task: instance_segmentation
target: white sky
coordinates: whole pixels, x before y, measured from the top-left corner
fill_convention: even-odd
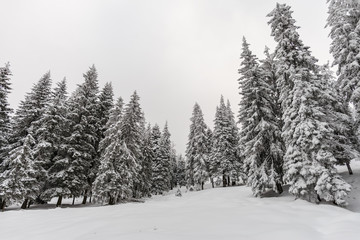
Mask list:
[[[70,93],[83,81],[82,75],[93,63],[97,67],[101,89],[107,80],[113,83],[116,98],[122,96],[127,103],[134,90],[138,91],[147,121],[163,125],[167,119],[177,151],[182,154],[185,150],[193,105],[197,101],[202,108],[207,124],[212,127],[216,107],[222,94],[229,99],[236,115],[238,114],[238,104],[240,100],[237,82],[242,36],[246,36],[252,50],[261,59],[265,44],[273,50],[275,45],[270,33],[266,15],[275,7],[276,1],[272,0],[150,0],[1,0],[0,15],[1,30],[0,45],[0,64],[11,62],[13,91],[10,96],[11,107],[15,108],[36,81],[47,71],[51,71],[53,82],[59,81],[66,75]],[[293,16],[301,28],[299,31],[305,44],[310,46],[313,53],[323,64],[332,59],[329,53],[328,29],[324,29],[327,15],[326,0],[287,0],[280,2],[290,4],[294,12]]]

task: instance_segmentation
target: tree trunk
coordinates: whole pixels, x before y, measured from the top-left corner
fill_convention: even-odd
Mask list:
[[[26,209],[27,208],[28,200],[29,199],[25,199],[21,207],[21,209]]]
[[[212,184],[212,188],[214,188],[214,182],[213,178],[210,178],[211,184]]]
[[[58,200],[56,206],[56,207],[60,207],[62,204],[62,196],[61,194],[58,198]]]
[[[83,199],[82,204],[86,204],[87,200],[87,191],[86,189],[84,195]]]
[[[230,176],[228,176],[227,179],[227,185],[230,186]]]
[[[279,194],[281,194],[283,191],[282,185],[280,183],[276,183],[276,187]]]
[[[74,206],[75,200],[75,196],[73,196],[72,206],[73,204]]]
[[[2,211],[3,213],[6,203],[5,198],[4,201],[3,199],[1,203],[0,201],[0,208]]]
[[[109,205],[114,205],[115,202],[113,197],[110,196],[109,201]]]
[[[349,162],[346,163],[346,164],[348,171],[350,175],[353,175],[353,171],[352,170]]]
[[[28,203],[27,208],[31,208],[30,207],[33,203],[33,201],[31,199]]]
[[[223,175],[223,187],[226,187],[226,177],[227,176]]]
[[[204,182],[202,182],[201,185],[202,190],[204,190]]]

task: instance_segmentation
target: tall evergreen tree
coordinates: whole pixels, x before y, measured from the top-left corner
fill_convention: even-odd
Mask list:
[[[64,145],[65,139],[69,135],[68,122],[66,118],[67,110],[67,86],[65,77],[62,81],[58,82],[53,92],[51,101],[45,110],[44,113],[40,119],[33,124],[36,126],[35,138],[38,140],[34,150],[34,154],[36,161],[40,163],[47,172],[47,179],[40,179],[45,182],[43,192],[41,195],[41,200],[48,201],[54,197],[58,197],[57,207],[61,205],[63,196],[69,196],[70,194],[67,184],[65,171],[68,167],[68,162],[64,161],[65,153]]]
[[[190,132],[188,138],[186,153],[187,163],[187,168],[189,178],[188,181],[188,185],[193,185],[199,190],[203,190],[205,181],[208,179],[209,175],[207,168],[207,164],[209,156],[208,145],[208,129],[204,121],[202,111],[198,103],[195,103],[191,119]]]
[[[4,67],[0,67],[0,166],[7,152],[5,149],[6,147],[9,143],[9,136],[11,132],[10,117],[11,112],[12,114],[12,110],[9,105],[8,100],[8,94],[10,93],[11,87],[10,78],[12,74],[11,75],[10,66],[8,62]],[[1,198],[0,200],[0,206],[1,204]]]
[[[327,24],[326,26],[330,28],[330,36],[332,40],[330,51],[333,55],[334,59],[333,65],[337,65],[338,67],[337,73],[338,77],[336,85],[340,92],[343,101],[348,103],[352,101],[354,91],[359,84],[360,72],[360,59],[359,55],[360,51],[360,2],[357,0],[326,0],[329,4]]]
[[[168,190],[168,183],[167,179],[168,173],[167,174],[168,169],[166,167],[166,163],[164,163],[164,159],[162,156],[162,145],[161,141],[162,139],[162,135],[159,127],[156,123],[152,129],[152,134],[151,138],[152,140],[154,157],[152,163],[152,190],[153,194],[161,194]]]
[[[107,129],[105,132],[105,138],[100,143],[101,154],[100,161],[101,163],[99,169],[98,175],[95,180],[93,188],[94,195],[96,200],[101,202],[108,201],[110,205],[114,204],[118,201],[124,199],[130,199],[133,195],[134,175],[137,175],[138,167],[137,161],[134,156],[128,148],[123,138],[121,130],[122,124],[122,117],[123,102],[121,98],[119,98],[116,105],[111,109],[109,119],[107,123]]]
[[[179,155],[177,158],[177,168],[176,175],[177,183],[179,187],[186,186],[186,174],[185,176],[186,166],[185,159],[181,156],[183,155]]]
[[[42,76],[42,78],[35,84],[34,84],[30,92],[25,95],[25,100],[21,101],[20,105],[17,110],[13,119],[13,130],[9,139],[9,144],[5,150],[9,152],[22,146],[29,135],[33,137],[36,144],[37,140],[34,134],[37,130],[39,126],[35,124],[43,115],[50,101],[51,97],[51,85],[52,81],[51,79],[50,72],[48,72]],[[31,158],[34,162],[32,163],[34,167],[37,181],[43,184],[46,174],[46,172],[42,163],[36,159]],[[26,199],[25,199],[24,205],[28,204]],[[7,167],[3,165],[3,169],[6,169]],[[12,157],[9,154],[8,157]],[[39,190],[37,193],[40,194]]]
[[[4,209],[7,204],[17,204],[24,200],[22,208],[26,208],[29,200],[35,200],[38,195],[40,188],[40,184],[37,180],[36,166],[34,165],[33,152],[32,148],[35,142],[31,134],[28,134],[26,138],[24,139],[24,143],[18,147],[14,149],[9,153],[9,157],[3,162],[3,166],[7,166],[1,174],[0,172],[0,195],[3,200],[1,208]]]
[[[152,167],[154,156],[154,150],[153,152],[154,147],[152,139],[152,129],[150,124],[148,124],[148,125],[144,132],[143,137],[142,154],[141,169],[140,173],[141,179],[141,190],[142,196],[147,197],[151,196],[152,184]]]
[[[274,93],[270,83],[266,77],[268,74],[266,68],[261,69],[256,58],[249,49],[249,45],[243,37],[241,60],[241,68],[238,70],[241,75],[239,81],[242,99],[240,103],[240,109],[239,120],[242,126],[241,141],[244,145],[244,150],[245,162],[248,167],[247,178],[247,184],[252,187],[253,195],[259,196],[270,188],[277,192],[282,192],[282,174],[283,152],[283,146],[281,136],[281,129],[279,128],[278,119],[276,115],[276,102]]]
[[[360,2],[356,0],[328,0],[329,7],[328,12],[329,14],[326,27],[330,27],[330,36],[332,40],[330,51],[334,58],[333,66],[337,66],[337,79],[334,83],[335,90],[338,95],[336,97],[339,102],[336,110],[338,113],[338,120],[332,121],[338,125],[334,124],[336,135],[340,143],[335,147],[336,151],[335,156],[339,164],[346,164],[351,175],[350,160],[354,158],[354,148],[357,152],[359,139],[353,136],[359,135],[360,130],[360,83],[359,85],[360,74]],[[352,123],[351,116],[351,112],[349,103],[353,103],[355,113],[356,121]]]
[[[223,187],[229,186],[237,181],[239,171],[239,154],[238,149],[239,145],[237,133],[237,128],[235,122],[234,117],[229,105],[226,106],[223,98],[221,95],[220,104],[217,108],[214,123],[215,124],[213,134],[213,143],[211,152],[210,157],[210,167],[211,173],[213,177],[221,177],[223,180]]]
[[[336,161],[331,151],[329,142],[331,141],[331,128],[325,117],[327,115],[326,110],[319,101],[324,97],[322,81],[317,76],[318,69],[316,65],[316,60],[310,53],[309,48],[305,46],[301,40],[297,31],[290,7],[284,4],[277,4],[275,9],[268,15],[273,37],[278,44],[276,48],[276,56],[279,61],[278,65],[280,94],[280,99],[282,108],[284,125],[282,135],[287,148],[284,157],[284,181],[290,184],[289,192],[298,197],[303,197],[307,196],[310,201],[316,201],[320,199],[324,199],[328,201],[333,201],[337,204],[342,205],[346,204],[346,197],[350,189],[350,185],[345,182],[337,173],[334,165]]]
[[[334,78],[328,64],[319,67],[319,77],[323,82],[323,87],[322,91],[326,95],[321,100],[323,106],[326,106],[327,112],[327,118],[332,130],[332,139],[330,143],[332,152],[337,161],[337,165],[346,165],[350,174],[353,174],[350,165],[351,160],[360,158],[359,149],[359,143],[354,131],[354,121],[349,108],[349,104],[343,101],[342,94],[340,93],[340,89],[336,88],[337,83],[333,80]]]
[[[121,123],[121,139],[124,143],[131,154],[131,158],[135,159],[136,163],[137,170],[132,174],[133,186],[133,191],[134,197],[137,197],[141,188],[140,183],[140,177],[139,173],[141,170],[141,164],[140,162],[143,157],[142,152],[143,130],[143,126],[144,118],[143,113],[141,109],[139,101],[140,99],[136,91],[131,95],[130,102],[125,106],[124,113]]]
[[[68,109],[67,120],[69,123],[70,135],[66,138],[67,160],[69,163],[69,167],[67,170],[67,177],[69,182],[68,186],[73,196],[77,196],[84,195],[83,203],[86,203],[88,193],[91,188],[91,185],[95,177],[90,170],[96,165],[97,155],[97,149],[96,145],[98,141],[99,124],[98,111],[97,107],[99,106],[98,91],[98,76],[95,66],[92,66],[84,75],[84,83],[78,86],[77,90],[73,94],[68,102],[69,111]]]
[[[171,138],[170,140],[171,135],[168,129],[168,123],[166,122],[160,138],[160,157],[162,161],[162,165],[165,172],[165,179],[164,179],[166,183],[165,188],[162,190],[167,191],[171,189],[171,183],[172,167],[171,163],[172,153],[172,147]]]

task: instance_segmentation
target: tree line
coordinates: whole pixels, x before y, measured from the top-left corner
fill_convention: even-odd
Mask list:
[[[328,0],[329,12],[327,23],[332,41],[330,48],[335,60],[332,66],[338,67],[335,78],[329,64],[321,65],[301,39],[290,6],[279,3],[268,15],[271,34],[277,44],[273,52],[265,46],[265,58],[260,60],[250,51],[250,45],[244,37],[242,42],[239,86],[241,99],[237,123],[229,103],[222,96],[216,110],[213,130],[206,125],[199,103],[194,105],[185,156],[176,155],[167,123],[161,131],[159,126],[147,124],[136,91],[126,105],[120,97],[114,102],[114,92],[109,82],[99,91],[97,71],[93,65],[84,75],[84,82],[68,97],[65,78],[52,89],[51,73],[46,73],[33,87],[13,115],[6,98],[11,90],[9,65],[0,68],[0,207],[21,202],[24,209],[34,202],[47,202],[54,197],[58,198],[57,206],[61,205],[63,197],[83,197],[83,203],[92,200],[113,204],[133,198],[140,198],[163,193],[178,185],[197,190],[204,190],[204,185],[209,179],[212,185],[230,186],[245,182],[252,189],[254,196],[263,196],[269,189],[282,194],[284,185],[289,185],[289,193],[312,202],[331,201],[338,205],[344,206],[351,187],[337,172],[335,165],[346,165],[351,175],[351,160],[359,159],[360,67],[360,6],[357,0],[344,1]]]
[[[55,88],[51,89],[52,83],[50,73],[46,73],[32,88],[13,115],[6,98],[10,92],[10,79],[11,73],[8,64],[0,68],[1,100],[1,122],[0,197],[2,210],[7,205],[22,203],[22,208],[28,208],[33,202],[44,203],[58,197],[57,206],[61,206],[63,197],[83,197],[84,204],[93,198],[98,202],[106,202],[112,204],[133,198],[147,197],[153,194],[160,194],[173,188],[179,182],[185,184],[177,176],[178,162],[180,168],[184,165],[182,160],[176,161],[177,156],[170,138],[167,122],[162,131],[157,124],[153,126],[146,123],[144,114],[139,103],[140,98],[135,90],[126,106],[120,96],[114,104],[114,95],[111,83],[106,83],[100,92],[98,84],[98,74],[94,65],[84,74],[84,80],[68,98],[66,79],[57,83]]]
[[[327,23],[332,41],[330,48],[335,60],[332,66],[338,66],[337,79],[332,73],[329,64],[321,65],[301,39],[293,17],[291,7],[285,4],[279,4],[267,15],[272,36],[277,44],[273,53],[266,46],[264,52],[265,58],[260,60],[251,52],[249,44],[244,36],[242,44],[239,85],[241,100],[239,106],[239,135],[236,128],[231,111],[224,103],[222,98],[216,113],[214,132],[211,134],[204,123],[200,108],[197,103],[194,108],[186,155],[188,160],[187,173],[191,184],[197,184],[199,190],[206,179],[222,179],[224,186],[241,181],[250,186],[255,196],[261,196],[269,190],[282,194],[284,185],[289,185],[289,192],[298,198],[303,198],[312,202],[331,201],[338,205],[344,206],[351,187],[337,172],[335,165],[346,165],[350,174],[353,173],[349,162],[359,159],[359,129],[360,58],[360,2],[355,0],[347,1],[329,0],[329,15]],[[208,137],[212,138],[210,146]]]

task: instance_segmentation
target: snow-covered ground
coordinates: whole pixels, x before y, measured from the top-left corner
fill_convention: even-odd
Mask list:
[[[343,239],[350,240],[360,238],[360,163],[353,163],[354,175],[350,177],[344,171],[343,175],[353,186],[353,192],[349,199],[350,204],[347,209],[325,204],[315,205],[302,200],[296,200],[291,196],[286,194],[280,197],[266,198],[259,199],[252,197],[250,189],[246,187],[239,187],[208,189],[203,191],[183,193],[183,197],[177,197],[172,193],[166,196],[156,196],[143,203],[130,203],[113,206],[80,206],[70,207],[65,204],[63,208],[52,209],[36,206],[28,210],[11,210],[0,213],[0,240],[22,239],[39,240],[45,239],[60,240],[80,239],[84,240],[97,239],[108,240],[115,239],[126,240],[130,239],[147,240],[167,240],[178,239],[195,240],[244,239],[248,240],[261,239],[321,240],[326,239]]]

